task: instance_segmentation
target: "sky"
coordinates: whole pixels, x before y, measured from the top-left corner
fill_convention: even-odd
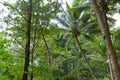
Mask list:
[[[120,14],[116,13],[117,14],[113,15],[113,18],[116,19],[115,26],[116,27],[118,27],[119,26],[120,28]],[[17,1],[15,0],[0,0],[0,8],[3,8],[4,10],[6,14],[8,12],[6,11],[5,10],[7,10],[1,3],[5,2],[3,1],[8,1],[12,3],[15,3]],[[71,2],[74,0],[59,0],[61,3],[61,1],[65,4],[66,2],[67,1],[69,5],[73,3]],[[0,22],[1,24],[1,19],[7,14],[2,15],[4,14],[1,15],[0,13]],[[65,9],[65,5],[64,5],[63,6]]]
[[[120,27],[120,14],[119,13],[115,13],[115,15],[113,15],[113,18],[116,19],[115,26],[116,27]]]

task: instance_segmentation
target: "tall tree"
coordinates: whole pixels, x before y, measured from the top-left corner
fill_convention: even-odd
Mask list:
[[[67,11],[64,10],[64,14],[62,16],[61,14],[59,18],[58,16],[57,19],[64,27],[68,28],[68,30],[70,29],[71,34],[72,32],[72,36],[75,40],[75,43],[77,43],[79,49],[82,56],[90,71],[92,78],[96,79],[96,78],[91,66],[90,65],[88,60],[85,54],[84,53],[82,48],[81,45],[79,37],[79,35],[83,35],[83,36],[91,38],[89,37],[91,32],[91,34],[92,34],[96,32],[97,31],[99,31],[98,27],[96,27],[97,25],[98,24],[94,22],[96,22],[94,17],[89,16],[91,15],[95,15],[92,13],[89,14],[90,7],[89,5],[88,7],[89,3],[87,3],[83,0],[82,1],[78,0],[73,0],[73,3],[71,8],[66,2],[67,7]],[[60,18],[61,16],[63,18]],[[84,23],[85,22],[87,23]]]
[[[30,49],[30,35],[31,23],[32,9],[32,0],[29,0],[28,14],[27,21],[26,34],[27,39],[26,40],[25,54],[25,59],[24,70],[22,80],[28,80],[28,71],[29,63]]]
[[[101,0],[101,3],[105,5],[100,5],[99,7],[98,2],[97,0],[90,0],[90,1],[97,16],[98,21],[100,25],[102,35],[104,39],[104,41],[106,45],[107,52],[108,58],[110,62],[111,69],[112,71],[110,72],[113,72],[113,76],[112,79],[115,80],[120,80],[120,69],[119,64],[117,60],[116,52],[112,43],[110,35],[109,27],[106,16],[107,9],[108,7],[106,2],[104,1],[106,0]]]

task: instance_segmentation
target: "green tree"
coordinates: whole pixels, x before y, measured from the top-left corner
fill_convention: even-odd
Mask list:
[[[47,2],[36,0],[38,1],[32,1],[32,7],[31,22],[32,20],[31,26],[31,30],[29,30],[23,26],[28,26],[27,21],[28,23],[28,16],[27,14],[29,10],[29,6],[27,1],[17,1],[17,3],[13,4],[6,3],[3,5],[7,6],[12,14],[10,14],[5,18],[5,22],[10,25],[10,28],[7,28],[7,30],[12,32],[14,33],[9,35],[13,38],[14,42],[13,41],[14,46],[12,47],[15,54],[17,55],[21,55],[20,57],[24,58],[24,51],[26,51],[26,49],[25,45],[31,44],[31,45],[28,46],[30,47],[29,50],[30,51],[29,55],[30,57],[26,59],[31,61],[27,62],[29,61],[26,62],[27,64],[30,63],[30,67],[28,68],[28,72],[26,73],[25,71],[25,74],[27,74],[31,73],[31,80],[35,77],[34,76],[33,74],[36,72],[33,72],[34,71],[34,67],[36,67],[37,64],[35,64],[35,61],[39,62],[40,61],[36,58],[40,57],[40,56],[36,56],[36,52],[37,54],[38,55],[42,53],[45,53],[48,50],[44,50],[44,47],[41,48],[41,46],[43,46],[44,42],[48,41],[47,40],[47,39],[51,40],[50,38],[46,38],[46,34],[47,36],[51,35],[52,37],[55,30],[53,29],[55,29],[53,25],[51,24],[50,23],[51,19],[55,17],[56,14],[59,10],[59,6],[58,2],[53,1],[48,1],[48,3],[45,3]],[[26,30],[29,34],[29,41],[26,40],[28,40],[26,34]],[[46,57],[45,54],[43,54],[42,56]],[[26,41],[30,43],[27,44]],[[47,67],[45,64],[44,67]],[[49,32],[50,30],[50,34],[48,34]],[[45,74],[43,77],[46,76]],[[46,61],[46,59],[43,60]],[[37,73],[41,74],[38,72],[37,72]],[[46,79],[48,79],[47,76]],[[37,2],[37,7],[36,5]],[[49,44],[48,42],[47,45]],[[16,47],[18,48],[13,48]],[[42,52],[43,49],[44,51]],[[19,52],[22,52],[22,54],[21,53]],[[43,72],[46,73],[48,72]],[[52,36],[51,34],[52,32]],[[41,43],[40,41],[41,39]],[[42,41],[43,39],[44,41]],[[32,65],[36,65],[34,66]],[[17,14],[19,15],[16,15]],[[31,70],[32,68],[32,71]],[[49,69],[48,70],[49,72]]]
[[[103,0],[104,2],[101,2],[102,3],[106,4],[106,5],[107,6],[100,5],[99,7],[98,2],[97,0],[91,0],[91,5],[92,3],[93,8],[96,13],[98,19],[99,25],[100,23],[101,32],[105,42],[107,51],[110,64],[111,72],[112,73],[114,74],[111,76],[113,80],[119,80],[120,78],[120,72],[119,65],[117,59],[116,52],[112,43],[110,36],[109,26],[107,20],[106,16],[107,12],[107,7],[108,7],[107,3],[105,3],[105,1]]]
[[[26,33],[26,40],[25,53],[25,59],[24,70],[22,80],[28,80],[28,70],[30,59],[29,61],[30,51],[30,38],[31,34],[30,36],[31,27],[32,13],[32,0],[29,0],[28,5],[29,3],[28,10],[27,22]]]
[[[99,28],[95,26],[97,26],[97,22],[96,22],[94,17],[92,17],[90,16],[95,14],[91,13],[91,15],[88,10],[89,9],[90,9],[89,3],[85,3],[85,1],[81,1],[77,0],[78,1],[73,1],[73,4],[71,9],[70,7],[66,2],[67,8],[67,12],[64,11],[64,14],[62,14],[58,17],[57,18],[58,21],[67,29],[71,31],[72,35],[72,37],[77,41],[75,41],[78,45],[78,47],[80,50],[85,62],[88,66],[91,74],[93,77],[94,79],[95,77],[95,76],[89,63],[84,53],[78,38],[80,34],[81,35],[82,35],[88,38],[91,38],[89,37],[91,33],[92,34],[95,33],[100,30],[99,29]],[[85,22],[87,23],[84,23]]]

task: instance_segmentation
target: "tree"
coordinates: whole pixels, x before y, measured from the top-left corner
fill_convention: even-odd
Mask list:
[[[91,15],[95,15],[93,13],[89,14],[90,7],[89,5],[88,7],[89,3],[85,3],[85,1],[74,0],[71,9],[70,7],[66,2],[67,7],[67,11],[64,11],[64,14],[62,14],[58,17],[57,18],[58,21],[69,30],[70,30],[70,31],[72,34],[72,36],[77,44],[81,54],[86,64],[87,64],[90,71],[92,77],[95,78],[94,72],[93,71],[90,65],[88,60],[87,59],[86,55],[85,55],[80,43],[79,39],[79,35],[84,35],[82,36],[89,37],[90,39],[90,35],[95,33],[99,31],[99,28],[95,26],[97,26],[97,22],[96,22],[94,17],[91,17]],[[61,17],[63,18],[60,18]],[[87,23],[84,23],[85,22]]]
[[[30,50],[30,33],[31,25],[32,11],[32,0],[29,0],[28,14],[27,21],[26,34],[27,38],[26,36],[26,40],[25,53],[25,60],[24,69],[23,76],[22,80],[28,80],[28,70],[29,64],[30,60],[29,62]]]
[[[8,15],[4,18],[4,22],[7,23],[7,29],[6,26],[1,24],[0,28],[5,26],[5,27],[2,32],[0,29],[0,38],[1,36],[0,45],[0,70],[1,68],[0,75],[0,79],[3,80],[19,80],[22,78],[23,80],[27,79],[34,80],[76,80],[83,80],[85,79],[90,80],[97,79],[94,77],[98,77],[96,78],[102,80],[110,79],[110,73],[108,64],[108,60],[104,43],[102,37],[100,33],[100,27],[98,27],[97,17],[95,17],[95,14],[89,2],[85,0],[73,0],[73,3],[71,8],[66,1],[66,5],[67,7],[64,11],[64,8],[59,4],[59,0],[31,0],[33,1],[27,0],[17,0],[16,3],[10,4],[7,0],[4,4],[7,8],[9,10]],[[115,48],[117,49],[117,53],[119,53],[120,52],[119,45],[120,41],[119,40],[119,32],[120,32],[117,28],[115,31],[116,34],[114,34],[114,30],[111,29],[113,32],[113,35],[111,35],[112,40],[114,43]],[[112,19],[107,17],[108,23],[110,22],[109,26],[113,26],[113,21],[111,22]],[[54,21],[58,23],[57,25],[51,23],[54,22]],[[30,5],[31,3],[32,5],[32,12],[30,7]],[[56,17],[57,16],[56,20],[52,20]],[[113,3],[112,1],[111,4]]]
[[[112,79],[115,80],[120,80],[120,71],[119,64],[117,60],[116,52],[113,46],[110,35],[109,26],[107,21],[106,14],[107,14],[105,9],[109,6],[105,6],[101,5],[99,7],[98,2],[97,0],[90,0],[94,10],[97,16],[98,21],[100,25],[101,32],[104,39],[104,41],[106,45],[107,53],[111,68],[111,72],[113,72],[113,74]],[[104,4],[108,4],[106,3],[104,2]]]
[[[39,64],[39,65],[35,63],[35,61],[39,62],[38,58],[45,57],[47,56],[45,55],[47,51],[43,49],[45,48],[43,47],[42,47],[45,41],[46,41],[49,48],[49,44],[51,48],[51,41],[54,36],[54,31],[57,29],[53,27],[55,26],[50,23],[51,19],[55,17],[57,12],[59,11],[59,3],[58,3],[55,1],[47,1],[47,3],[42,0],[41,1],[37,0],[36,1],[32,1],[32,12],[31,19],[32,23],[31,24],[31,28],[30,32],[29,32],[28,28],[24,27],[27,25],[28,27],[28,13],[27,15],[29,8],[30,10],[28,2],[26,1],[18,1],[14,4],[10,4],[6,2],[5,4],[8,8],[12,14],[8,14],[9,16],[8,15],[5,19],[4,17],[6,23],[9,24],[10,27],[5,29],[8,29],[6,30],[11,32],[13,33],[8,36],[12,37],[13,41],[15,41],[11,43],[14,45],[12,50],[17,56],[20,55],[22,60],[24,56],[24,51],[26,51],[26,47],[25,46],[29,44],[28,43],[32,44],[28,46],[32,48],[29,48],[30,51],[29,56],[31,56],[27,59],[29,59],[29,62],[26,64],[30,63],[29,68],[27,73],[25,72],[26,74],[31,73],[31,80],[37,76],[36,74],[41,74],[38,72],[35,74],[34,75],[35,71],[37,65],[37,67],[42,64]],[[46,66],[46,62],[43,66],[44,68],[47,67],[48,65]],[[28,34],[30,34],[30,36],[25,34],[26,32],[27,29]],[[44,61],[48,62],[49,59],[44,59]],[[28,41],[28,37],[27,36],[31,37],[29,38],[30,43]],[[48,73],[47,72],[47,71],[45,72],[43,69],[43,73]],[[45,37],[47,36],[51,37],[49,38]],[[41,56],[35,56],[37,55],[43,55]],[[49,66],[49,69],[51,69],[51,66]],[[43,77],[43,78],[47,75],[45,75],[41,77]],[[49,55],[49,53],[46,54]],[[48,79],[48,77],[45,78]],[[17,13],[18,15],[15,14]],[[43,38],[44,35],[44,40]],[[50,75],[52,74],[51,72]],[[22,51],[22,55],[21,53]],[[17,48],[14,48],[15,47]]]

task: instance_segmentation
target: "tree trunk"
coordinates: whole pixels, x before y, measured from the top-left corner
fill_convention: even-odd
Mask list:
[[[33,70],[34,72],[33,68],[34,70],[33,64],[34,66],[34,61],[33,57],[34,59],[34,54],[36,43],[36,37],[37,25],[38,19],[38,15],[37,15],[35,23],[34,30],[33,42],[32,45],[33,43],[32,48],[30,55],[31,53],[31,65],[32,69],[30,77],[30,80],[33,80],[34,77]]]
[[[75,39],[81,52],[83,58],[88,67],[93,78],[93,79],[97,80],[97,78],[96,78],[91,66],[88,61],[85,54],[84,53],[79,41],[77,36],[76,35]]]
[[[114,80],[113,72],[111,64],[110,57],[111,56],[107,55],[108,56],[109,64],[109,71],[111,78],[111,80]]]
[[[29,63],[30,49],[30,33],[31,25],[31,21],[32,7],[32,0],[29,0],[28,14],[27,24],[26,31],[26,40],[25,53],[25,59],[24,70],[22,80],[28,80],[28,71]]]
[[[42,34],[43,40],[45,44],[46,49],[48,58],[48,65],[51,65],[51,56],[47,42],[45,38],[44,34]]]
[[[90,0],[94,10],[96,13],[99,24],[100,24],[101,32],[103,36],[107,51],[107,52],[109,56],[109,59],[111,60],[109,60],[111,64],[111,70],[112,68],[114,78],[112,79],[116,80],[120,80],[120,71],[119,64],[117,60],[116,52],[114,48],[111,40],[110,35],[109,27],[107,22],[106,13],[104,13],[104,10],[99,7],[97,1],[95,0]]]

